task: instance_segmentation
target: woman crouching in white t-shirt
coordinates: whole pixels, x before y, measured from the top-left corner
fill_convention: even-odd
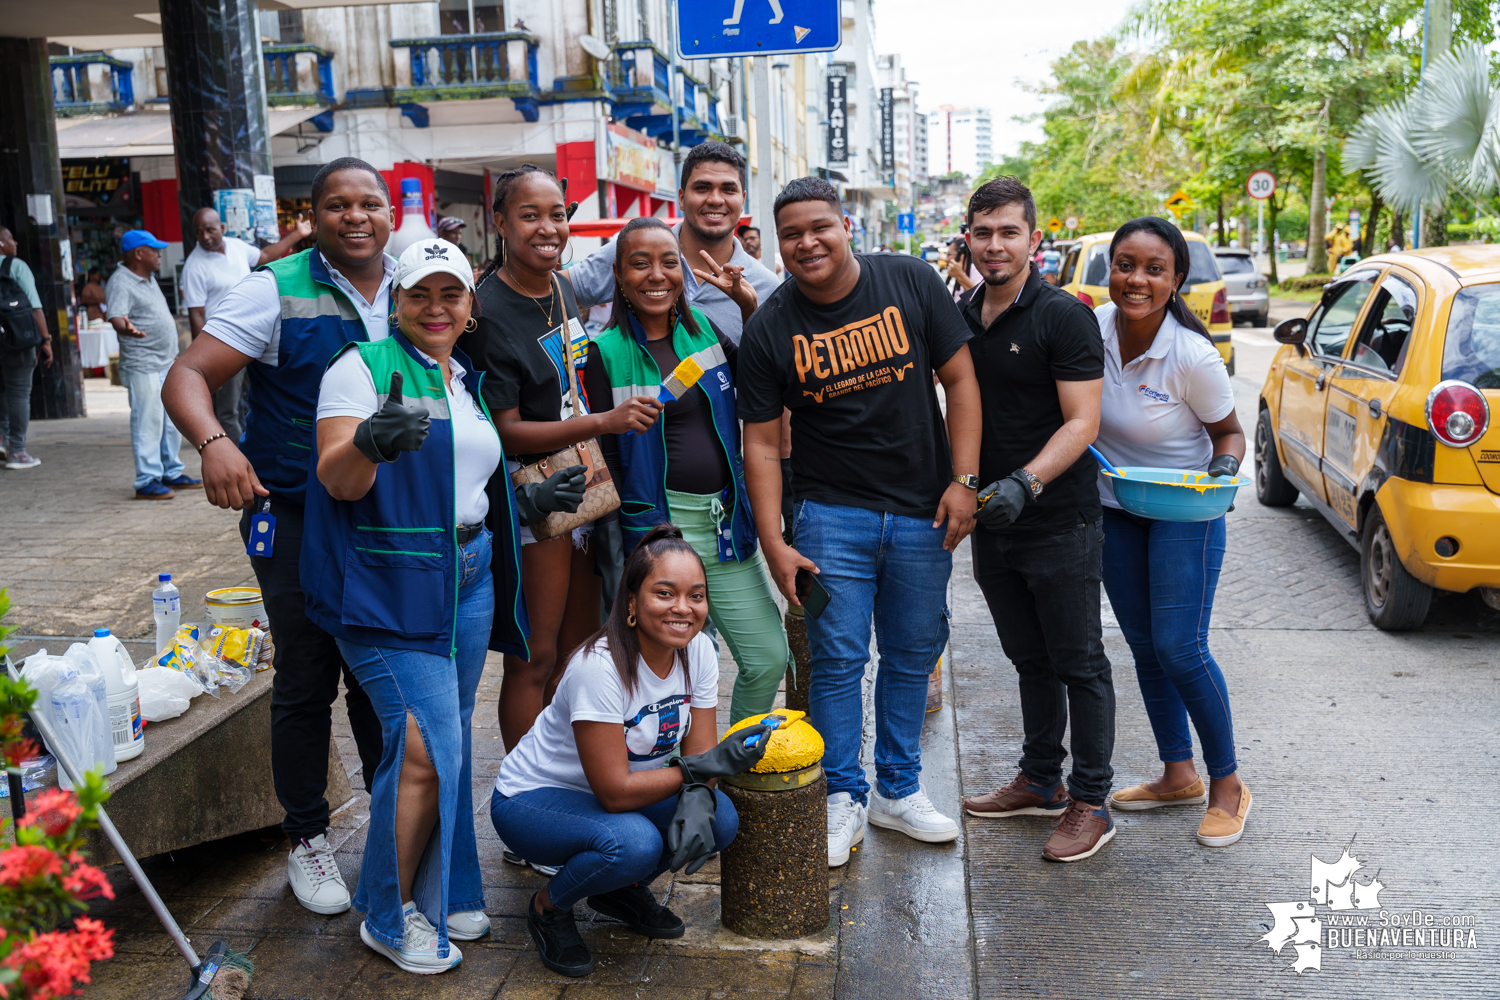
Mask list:
[[[703,562],[674,525],[659,525],[648,532],[626,563],[610,618],[569,660],[551,703],[502,763],[491,804],[491,819],[505,845],[532,862],[560,868],[528,906],[528,930],[546,967],[566,976],[584,976],[594,969],[593,957],[575,929],[572,907],[579,900],[650,938],[675,938],[684,934],[684,921],[658,903],[647,886],[664,871],[686,867],[690,873],[734,840],[738,817],[730,801],[706,782],[750,769],[765,754],[766,738],[747,748],[749,737],[767,731],[765,726],[748,727],[716,746],[717,646],[701,633],[709,607]]]
[[[1104,510],[1103,578],[1110,602],[1134,657],[1137,676],[1165,772],[1157,780],[1113,793],[1112,806],[1127,811],[1208,802],[1196,839],[1207,847],[1229,846],[1241,838],[1252,795],[1238,777],[1228,686],[1206,643],[1214,596],[1225,552],[1225,519],[1183,523],[1142,518],[1123,510],[1102,478],[1099,487]],[[1189,248],[1180,230],[1162,218],[1143,216],[1117,229],[1110,247],[1110,302],[1095,310],[1105,345],[1105,372],[1098,445],[1109,460],[1120,465],[1207,471],[1210,476],[1235,475],[1246,448],[1228,374],[1209,333],[1178,293],[1190,270]],[[1194,768],[1189,716],[1199,736],[1210,781],[1208,790]]]

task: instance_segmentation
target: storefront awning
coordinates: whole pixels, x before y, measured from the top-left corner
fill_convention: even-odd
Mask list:
[[[60,158],[152,156],[170,156],[174,154],[171,114],[164,110],[150,110],[125,115],[56,119]],[[271,108],[268,114],[271,135],[277,135],[289,131],[325,110],[321,107]]]

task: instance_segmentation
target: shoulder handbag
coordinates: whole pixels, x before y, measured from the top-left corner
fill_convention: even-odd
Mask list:
[[[553,512],[541,522],[528,525],[537,540],[547,540],[572,531],[618,509],[621,502],[596,438],[589,438],[576,444],[554,452],[537,462],[523,465],[510,474],[513,486],[541,482],[557,472],[576,465],[583,465],[586,469],[584,500],[575,513]],[[572,358],[569,320],[576,319],[576,309],[570,315],[568,299],[555,272],[552,281],[564,306],[564,366],[566,370],[574,420],[582,411],[576,368]]]
[[[38,346],[43,342],[43,335],[37,330],[32,308],[22,286],[11,275],[14,257],[6,256],[0,266],[0,352],[11,352],[24,350]]]

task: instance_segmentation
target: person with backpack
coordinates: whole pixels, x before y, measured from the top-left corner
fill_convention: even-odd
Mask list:
[[[17,256],[18,245],[10,229],[0,227],[0,458],[9,470],[25,470],[42,464],[26,451],[33,373],[39,357],[46,368],[53,364],[53,353],[34,277],[28,265]]]

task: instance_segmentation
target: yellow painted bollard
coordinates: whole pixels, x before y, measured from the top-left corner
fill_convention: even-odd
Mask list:
[[[788,720],[769,735],[770,743],[764,759],[752,771],[722,780],[720,788],[736,807],[740,827],[735,840],[721,855],[721,924],[732,931],[748,937],[764,939],[789,939],[821,932],[830,922],[827,857],[826,782],[820,763],[824,750],[823,739],[799,711],[784,710],[772,713]],[[763,720],[766,716],[756,715],[735,724],[730,733]]]

